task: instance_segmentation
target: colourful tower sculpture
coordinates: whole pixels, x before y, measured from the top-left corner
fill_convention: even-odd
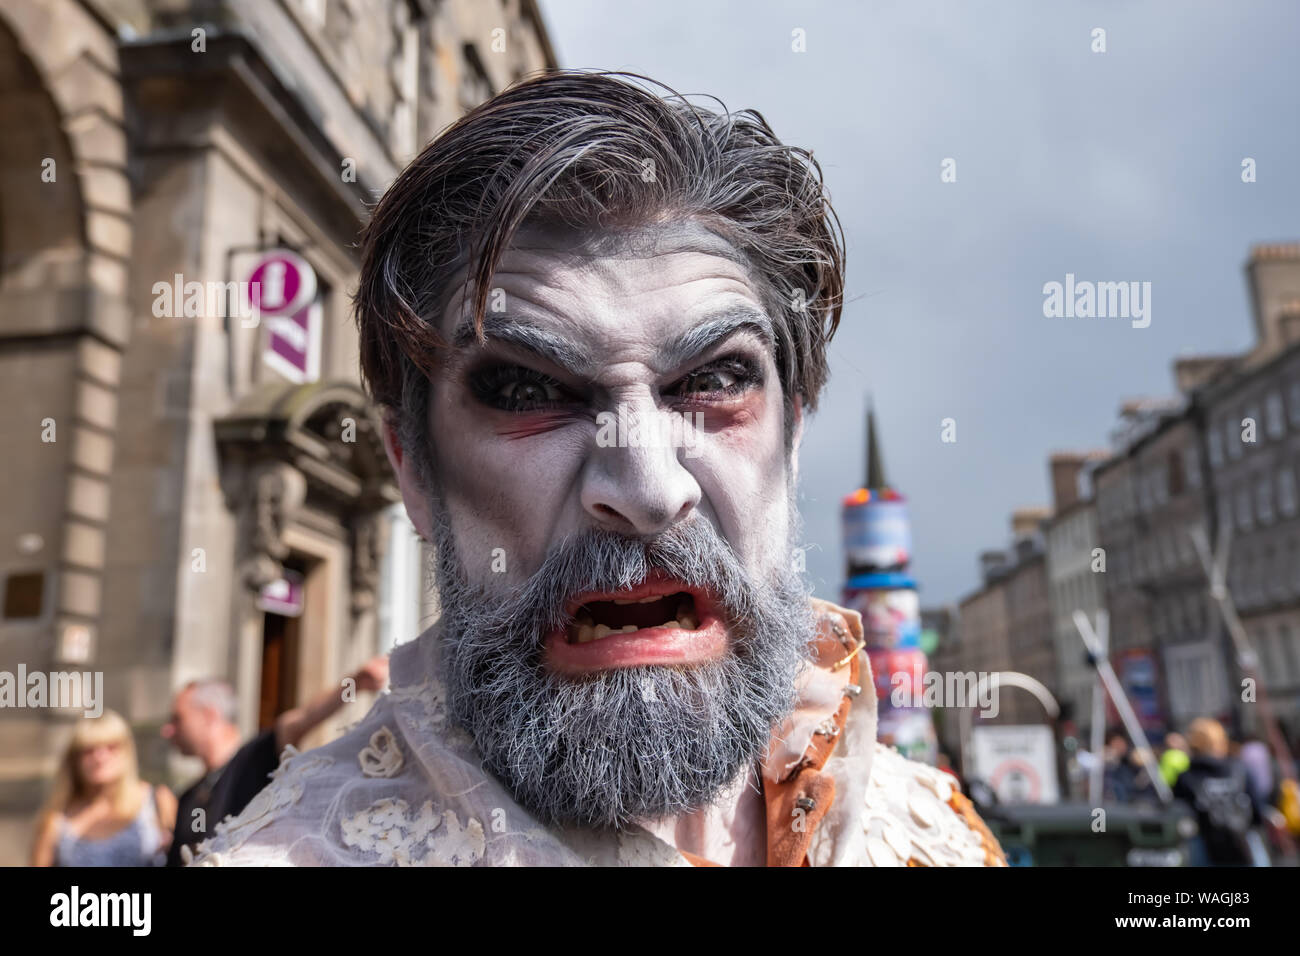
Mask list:
[[[916,584],[908,572],[912,546],[906,499],[888,485],[877,440],[873,408],[868,408],[866,419],[866,452],[865,485],[844,498],[842,520],[846,566],[844,605],[861,612],[878,702],[878,738],[897,747],[905,756],[933,763],[937,755],[937,739],[930,710],[918,704],[922,698],[920,683],[928,665],[920,644],[920,615]]]

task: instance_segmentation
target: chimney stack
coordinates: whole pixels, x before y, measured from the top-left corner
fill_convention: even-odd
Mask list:
[[[1038,535],[1042,522],[1050,518],[1052,513],[1050,509],[1038,507],[1017,508],[1013,513],[1011,519],[1013,537],[1018,540],[1024,537],[1030,537]]]
[[[1054,510],[1059,514],[1079,501],[1078,480],[1087,458],[1081,453],[1056,453],[1049,458]]]
[[[988,550],[980,553],[979,558],[981,578],[986,585],[992,578],[1007,566],[1008,562],[1005,552],[998,550]]]
[[[1289,307],[1300,295],[1300,243],[1257,244],[1253,249],[1246,269],[1250,289],[1257,335],[1256,352],[1265,356],[1273,354],[1285,347]]]

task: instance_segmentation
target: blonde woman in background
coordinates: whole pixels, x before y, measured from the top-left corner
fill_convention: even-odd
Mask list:
[[[139,778],[136,751],[130,728],[122,717],[111,710],[99,717],[80,720],[61,763],[52,793],[42,813],[32,853],[32,866],[162,866],[174,830],[177,806],[176,797],[164,786],[153,787]]]

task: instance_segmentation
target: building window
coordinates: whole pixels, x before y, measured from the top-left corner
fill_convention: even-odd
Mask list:
[[[1283,410],[1283,403],[1281,393],[1274,391],[1267,396],[1265,404],[1265,423],[1269,437],[1275,439],[1283,437],[1285,430],[1285,426]]]
[[[43,610],[44,572],[34,572],[11,574],[6,577],[4,591],[3,616],[5,620],[22,620],[40,618]]]
[[[1285,657],[1285,664],[1288,675],[1287,685],[1300,680],[1300,637],[1294,635],[1288,625],[1283,624],[1278,627],[1278,639],[1281,651]]]
[[[1260,525],[1267,525],[1272,523],[1273,517],[1272,485],[1266,474],[1257,484],[1256,493],[1256,511]]]
[[[1229,458],[1235,460],[1240,458],[1243,453],[1242,430],[1244,429],[1239,420],[1228,419],[1224,424],[1225,438]]]
[[[1249,642],[1256,655],[1257,661],[1257,672],[1261,682],[1267,690],[1273,690],[1276,684],[1275,677],[1276,673],[1272,659],[1270,643],[1266,630],[1257,630],[1248,634]]]
[[[1297,504],[1296,483],[1294,470],[1288,465],[1284,464],[1277,474],[1278,508],[1283,516],[1290,517],[1296,514]]]
[[[1201,479],[1196,444],[1190,444],[1184,447],[1182,467],[1185,484],[1188,488],[1199,488],[1201,484]]]
[[[1249,488],[1244,486],[1238,490],[1236,497],[1236,513],[1237,525],[1240,530],[1248,530],[1254,527],[1251,512],[1251,500]]]
[[[1290,421],[1293,426],[1300,427],[1300,381],[1296,381],[1291,384],[1289,390],[1289,417]]]
[[[1288,587],[1292,593],[1300,594],[1300,537],[1293,536],[1290,540],[1290,560],[1284,565],[1284,574],[1289,573]]]
[[[1208,455],[1211,466],[1216,469],[1222,466],[1224,460],[1222,438],[1221,433],[1216,429],[1211,429],[1208,435]]]
[[[1294,577],[1291,582],[1291,588],[1298,594],[1300,594],[1300,541],[1296,541],[1296,538],[1291,538],[1292,545],[1291,554],[1295,556],[1291,563],[1291,573]]]
[[[1183,493],[1186,485],[1184,470],[1186,449],[1182,452],[1171,452],[1168,459],[1168,497],[1175,497]]]

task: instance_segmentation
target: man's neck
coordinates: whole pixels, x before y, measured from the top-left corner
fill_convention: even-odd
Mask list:
[[[759,771],[751,768],[719,800],[709,807],[657,821],[641,823],[644,828],[678,850],[724,866],[763,866],[766,862],[767,843],[766,830],[766,808]]]
[[[231,726],[218,732],[199,755],[209,773],[226,765],[239,749],[241,741],[241,737],[237,728]]]

